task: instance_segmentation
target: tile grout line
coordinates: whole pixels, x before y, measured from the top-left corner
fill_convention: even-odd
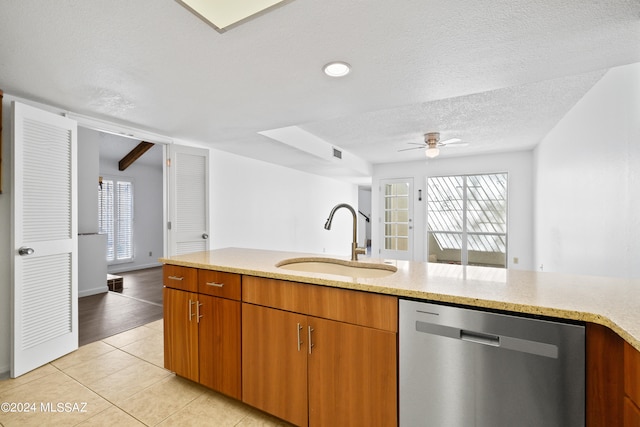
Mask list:
[[[114,407],[121,411],[142,424],[149,427],[153,427],[139,419],[133,414],[129,412],[97,391],[70,376],[54,366],[57,369],[79,384],[99,396],[111,405],[103,410],[93,415],[86,420],[88,420],[109,409]],[[154,363],[148,361],[134,354],[128,352],[120,347],[110,344],[103,340],[110,338],[110,337],[98,341],[115,348],[113,350],[119,350],[143,362],[145,362],[157,367]],[[156,382],[142,389],[135,394],[140,393],[157,384],[167,378],[168,376],[160,379]],[[129,345],[141,340],[137,340],[125,345]],[[138,327],[146,327],[146,325],[142,325]],[[85,419],[76,425],[83,423]],[[161,368],[166,371],[167,370],[163,367]],[[148,327],[146,328],[154,330]]]

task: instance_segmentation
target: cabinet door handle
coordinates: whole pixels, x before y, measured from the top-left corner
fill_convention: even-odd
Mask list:
[[[312,354],[312,349],[314,346],[314,344],[312,342],[312,335],[311,335],[314,330],[311,326],[308,326],[308,350],[309,354]]]
[[[172,280],[181,281],[185,278],[184,277],[172,276],[168,276],[168,279]]]
[[[200,314],[200,308],[203,304],[198,301],[196,303],[196,315],[197,323],[199,323],[201,318],[204,316]]]
[[[192,319],[194,315],[199,316],[199,308],[198,304],[201,304],[197,301],[192,301],[190,298],[189,300],[189,321],[192,321]],[[196,305],[196,313],[193,313],[192,305]],[[196,318],[199,323],[199,319],[197,316]]]
[[[224,283],[208,282],[204,283],[208,286],[216,287],[221,288],[224,286]]]
[[[303,343],[301,340],[300,329],[301,331],[302,327],[300,323],[297,323],[297,350],[299,351],[301,350],[301,346]]]

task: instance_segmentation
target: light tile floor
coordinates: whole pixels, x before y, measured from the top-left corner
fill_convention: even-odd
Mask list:
[[[213,426],[290,426],[284,422],[171,373],[163,368],[163,324],[160,320],[84,346],[78,350],[18,378],[0,381],[0,426]],[[6,412],[6,403],[13,404],[10,408],[18,412]]]

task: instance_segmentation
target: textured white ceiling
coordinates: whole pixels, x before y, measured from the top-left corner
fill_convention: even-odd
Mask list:
[[[421,151],[397,152],[409,142],[419,142],[426,131],[440,131],[443,138],[459,137],[470,143],[467,147],[443,149],[443,156],[521,149],[534,146],[608,68],[640,61],[640,2],[636,0],[577,0],[551,1],[519,0],[480,2],[472,0],[348,0],[296,0],[220,34],[173,0],[1,0],[0,5],[0,86],[6,93],[40,101],[78,113],[118,122],[183,140],[203,142],[224,150],[318,173],[345,174],[337,166],[256,133],[281,127],[296,126],[373,163],[423,159]],[[323,65],[332,60],[348,61],[354,69],[345,79],[332,79],[320,73]]]

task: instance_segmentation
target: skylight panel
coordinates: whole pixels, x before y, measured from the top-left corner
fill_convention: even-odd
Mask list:
[[[257,16],[275,7],[287,2],[287,0],[176,0],[206,22],[213,26],[217,31],[222,32],[249,19]]]

